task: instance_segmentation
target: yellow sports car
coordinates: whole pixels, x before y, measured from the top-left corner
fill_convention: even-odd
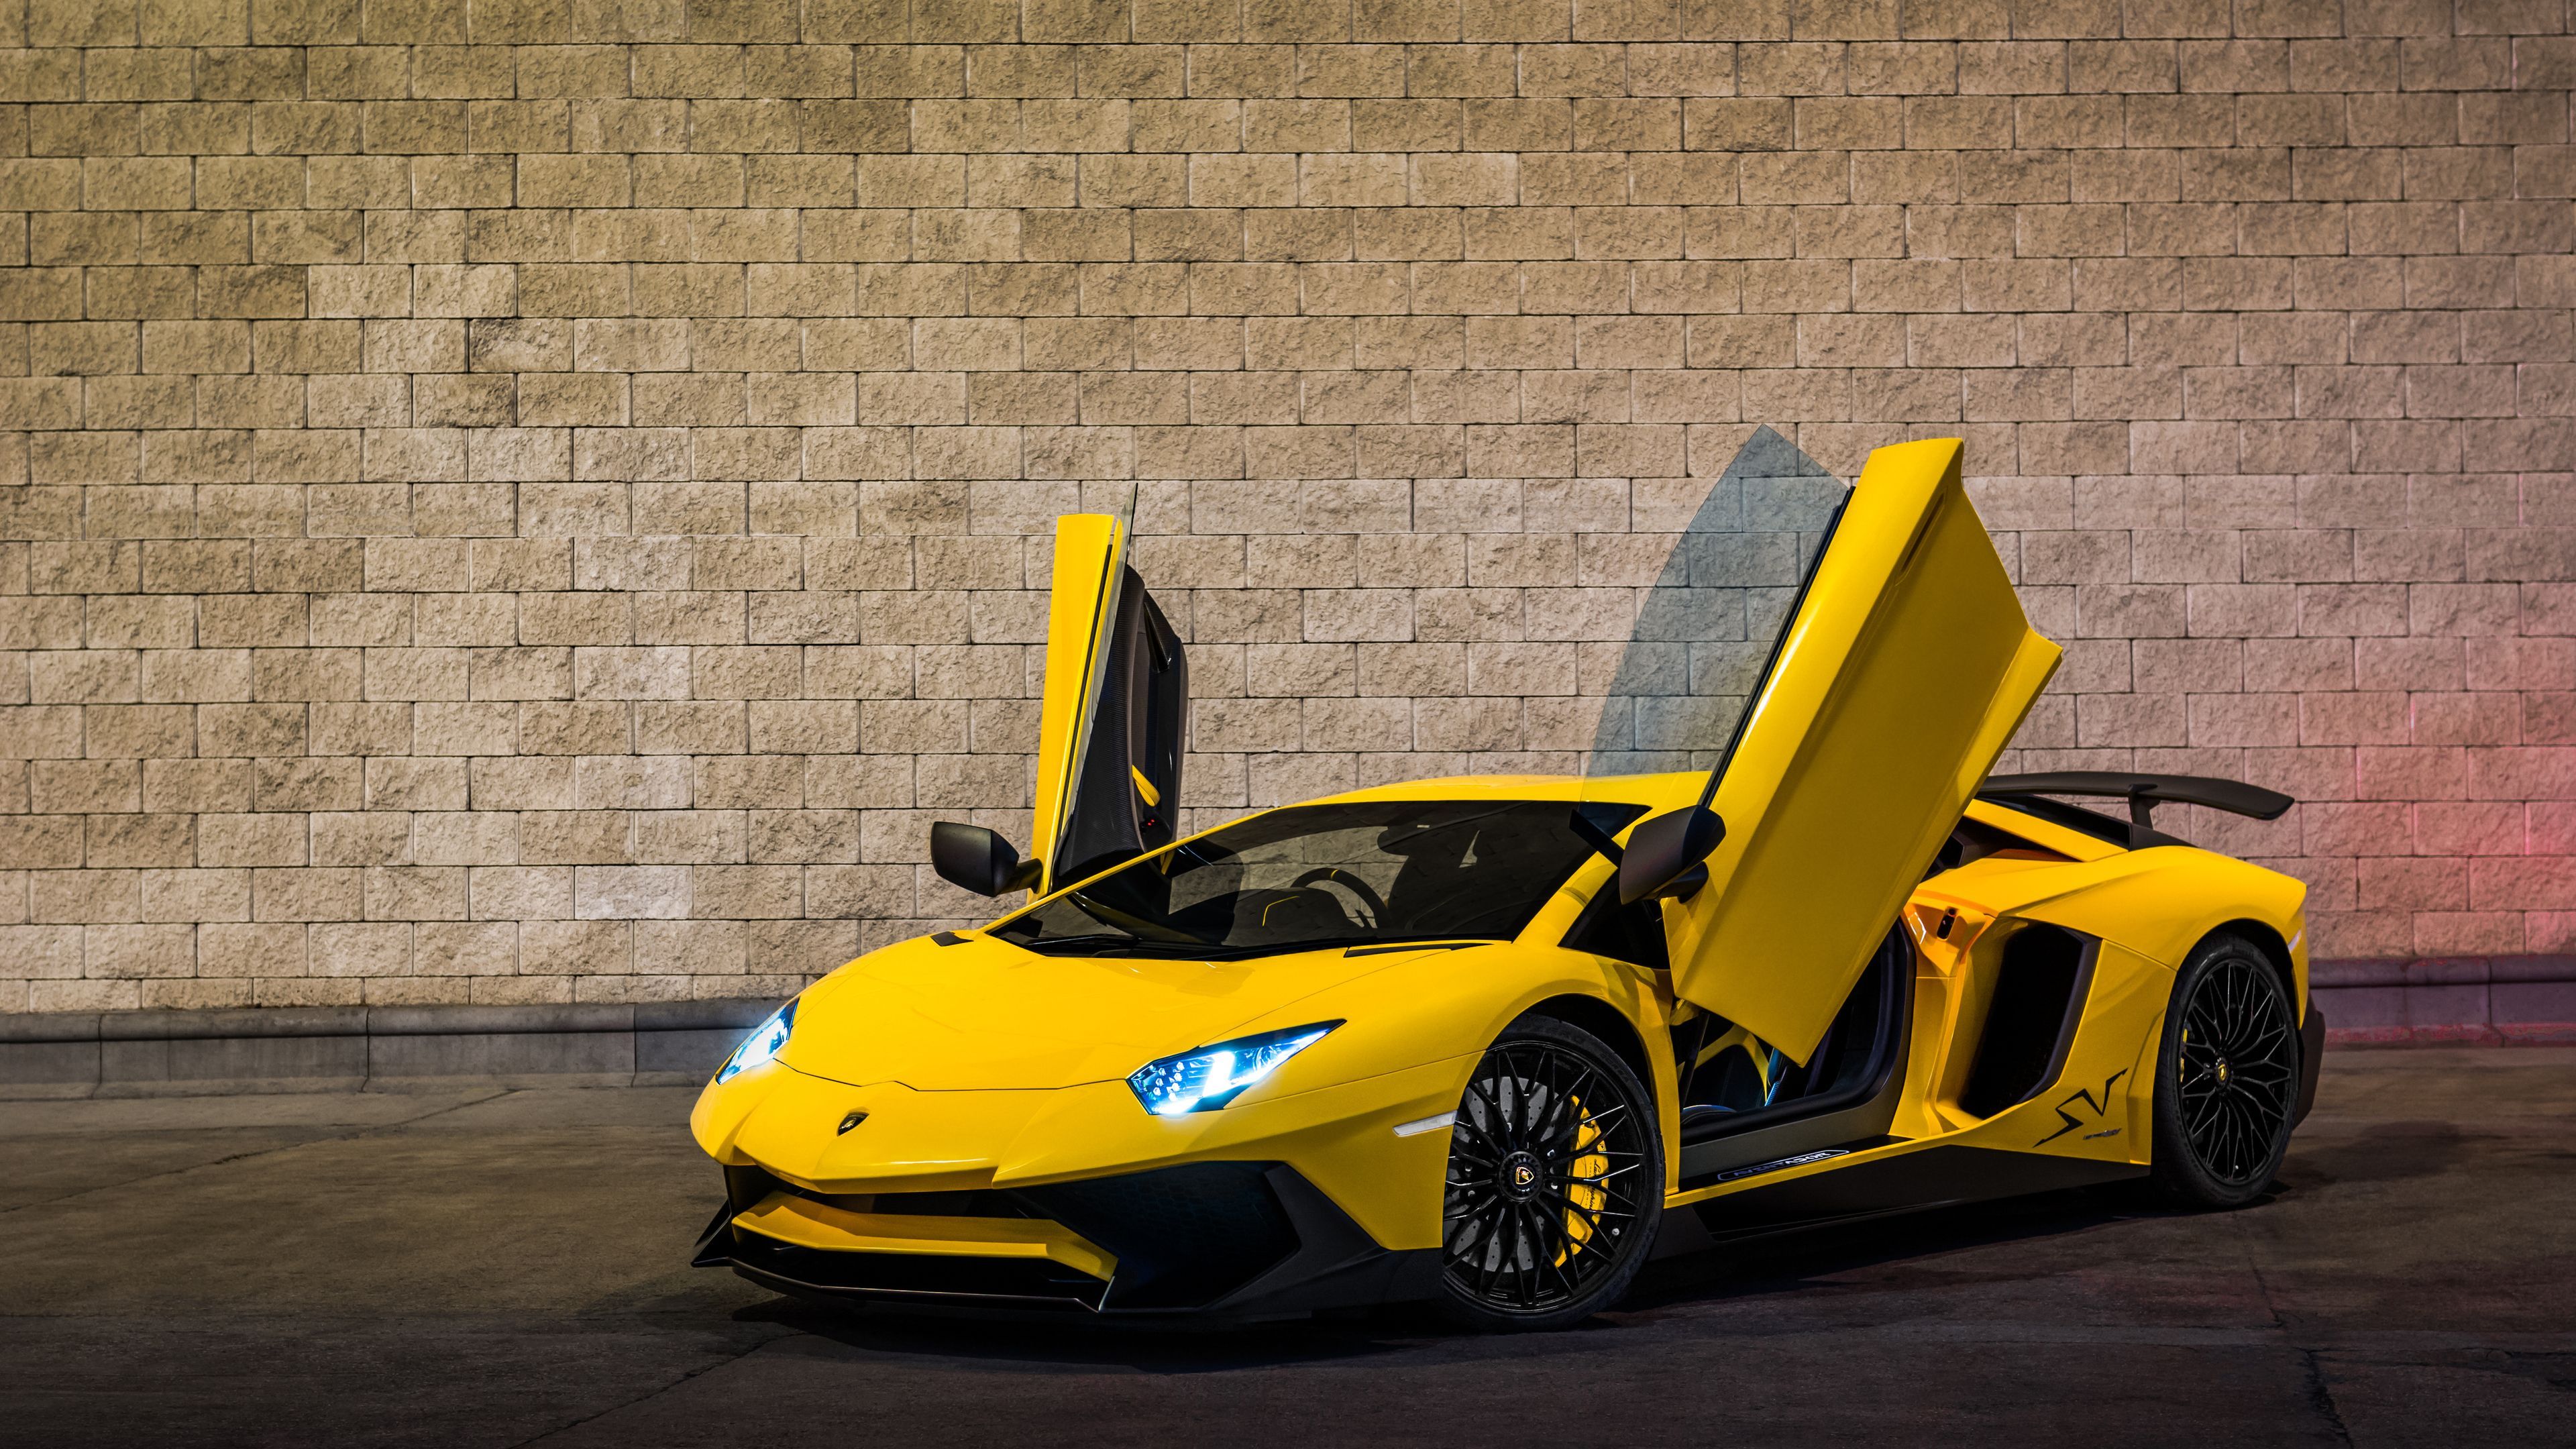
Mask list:
[[[726,1195],[696,1259],[806,1297],[1117,1319],[1255,1319],[1422,1299],[1481,1329],[1554,1328],[1615,1304],[1658,1246],[2140,1175],[2180,1204],[2230,1208],[2265,1190],[2313,1093],[2324,1023],[2308,1001],[2300,883],[2159,833],[2149,821],[2159,803],[2278,817],[2289,798],[2233,781],[2131,774],[1988,777],[2061,652],[2033,630],[1960,480],[1961,444],[1941,439],[1879,449],[1852,485],[1738,478],[1676,551],[1677,606],[1694,617],[1669,693],[1612,700],[1628,750],[1577,776],[1478,776],[1387,785],[1261,812],[1186,838],[1175,832],[1188,693],[1181,641],[1128,563],[1117,519],[1068,515],[1057,531],[1032,847],[1027,857],[983,827],[933,827],[938,874],[989,897],[1029,889],[1032,903],[980,929],[938,932],[852,960],[786,1004],[727,1059],[693,1110],[694,1138],[724,1169]],[[1651,749],[1675,700],[1724,728],[1678,758]],[[2121,800],[2116,816],[2066,803],[2066,796]],[[1695,767],[1621,774],[1637,760]]]

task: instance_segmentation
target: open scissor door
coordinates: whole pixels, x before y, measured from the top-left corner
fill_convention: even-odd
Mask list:
[[[1040,894],[1173,840],[1188,712],[1186,665],[1181,641],[1126,559],[1126,528],[1107,514],[1072,514],[1058,519],[1045,663],[1032,858],[1041,864]]]
[[[1726,834],[1707,859],[1708,882],[1671,916],[1675,993],[1738,1024],[1803,1064],[1811,1054],[1972,795],[2055,669],[2060,650],[2031,629],[1992,543],[1960,483],[1961,443],[1933,440],[1881,448],[1870,456],[1815,564],[1714,781],[1711,801]]]

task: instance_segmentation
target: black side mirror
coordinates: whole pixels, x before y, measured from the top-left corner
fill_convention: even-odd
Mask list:
[[[1636,827],[1618,865],[1617,882],[1622,905],[1663,897],[1688,898],[1709,878],[1703,861],[1726,836],[1722,818],[1702,805],[1651,817]]]
[[[1035,886],[1041,868],[1036,860],[1022,861],[1014,847],[1000,835],[985,827],[939,821],[931,826],[930,847],[933,868],[942,879],[972,892],[991,897]]]

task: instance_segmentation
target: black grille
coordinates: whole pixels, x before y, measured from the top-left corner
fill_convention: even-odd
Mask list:
[[[1111,1306],[1121,1308],[1183,1308],[1209,1304],[1284,1259],[1298,1247],[1298,1237],[1268,1180],[1269,1163],[1205,1163],[1022,1190],[1018,1196],[1114,1255],[1120,1261]]]

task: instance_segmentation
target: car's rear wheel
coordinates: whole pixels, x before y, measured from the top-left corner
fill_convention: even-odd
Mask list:
[[[1560,1328],[1613,1305],[1624,1295],[1651,1248],[1662,1210],[1663,1160],[1651,1094],[1617,1053],[1590,1033],[1555,1019],[1532,1017],[1513,1024],[1484,1056],[1466,1088],[1453,1126],[1444,1207],[1443,1306],[1466,1325],[1490,1332]]]
[[[2220,934],[2198,946],[2179,973],[2165,1022],[2154,1093],[2153,1182],[2164,1197],[2183,1206],[2219,1209],[2241,1207],[2269,1187],[2287,1149],[2299,1092],[2301,1044],[2291,998],[2271,963],[2250,942]]]

